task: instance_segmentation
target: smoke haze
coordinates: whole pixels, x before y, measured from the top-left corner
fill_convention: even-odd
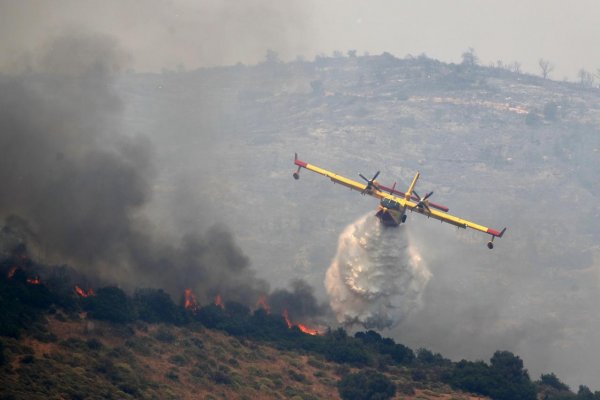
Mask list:
[[[128,0],[122,1],[62,0],[50,2],[1,0],[0,33],[5,40],[0,44],[0,50],[5,56],[0,65],[6,68],[22,63],[22,49],[34,51],[41,41],[50,34],[56,34],[67,25],[85,26],[96,31],[111,33],[127,48],[135,53],[134,68],[144,71],[157,71],[184,66],[190,69],[207,66],[255,63],[263,59],[268,49],[273,49],[287,61],[299,56],[311,58],[318,54],[330,54],[335,50],[343,52],[353,49],[374,54],[386,51],[398,56],[425,54],[450,62],[460,61],[460,56],[469,46],[476,49],[484,65],[502,60],[506,65],[518,62],[528,72],[539,72],[538,60],[545,57],[554,65],[553,77],[575,79],[581,67],[594,72],[600,63],[595,47],[600,31],[595,19],[599,5],[595,0],[582,0],[568,5],[559,0],[499,1],[482,4],[476,0],[413,2],[386,0],[373,4],[364,0],[338,1],[291,0],[284,3],[273,0],[245,1],[187,0]]]
[[[285,60],[354,49],[378,54],[386,50],[398,56],[423,54],[459,63],[462,51],[474,46],[481,64],[522,62],[524,71],[539,74],[538,58],[548,58],[555,66],[551,79],[574,78],[580,67],[593,71],[600,65],[596,48],[598,2],[587,0],[567,5],[561,1],[445,2],[326,2],[106,1],[0,1],[0,68],[12,74],[0,76],[0,213],[46,261],[70,262],[102,279],[131,287],[160,286],[177,295],[191,285],[201,301],[211,301],[215,293],[253,305],[259,294],[268,293],[268,283],[282,285],[291,278],[304,277],[324,299],[320,284],[336,249],[336,240],[346,224],[372,207],[372,202],[335,188],[318,176],[294,183],[289,174],[293,151],[342,175],[381,167],[384,178],[407,183],[418,168],[441,201],[448,201],[453,213],[485,223],[508,225],[508,232],[491,253],[483,246],[483,238],[413,217],[407,227],[433,276],[417,296],[418,312],[389,308],[384,300],[374,305],[358,297],[357,313],[365,321],[382,304],[385,324],[403,319],[389,334],[408,346],[430,348],[452,358],[487,359],[496,349],[508,349],[522,356],[533,377],[552,371],[571,385],[596,384],[599,354],[600,254],[598,248],[598,102],[596,92],[522,74],[487,77],[454,73],[454,66],[441,66],[452,74],[436,75],[436,64],[426,57],[397,61],[387,57],[323,58],[314,63],[191,71],[199,66],[260,62],[271,48]],[[318,301],[293,297],[312,293],[301,285],[273,294],[276,305],[297,304],[301,310],[319,310]],[[542,120],[538,125],[528,125],[523,116],[482,107],[485,101],[518,103]],[[181,73],[131,74],[127,85],[119,86],[116,74],[129,68],[144,71],[176,70],[179,64]],[[86,26],[115,36],[96,35],[77,28],[63,35],[64,26]],[[558,106],[556,120],[544,120],[545,106]],[[467,101],[469,107],[443,102],[449,95]],[[311,82],[321,83],[327,97],[311,92]],[[350,292],[344,280],[338,279],[341,294]],[[154,125],[153,135],[134,135]],[[205,229],[222,218],[228,224]],[[467,86],[471,77],[480,87]]]
[[[14,238],[25,241],[30,249],[49,263],[69,263],[95,281],[117,284],[125,288],[158,287],[165,289],[177,300],[186,288],[192,288],[201,302],[210,302],[218,293],[227,300],[250,305],[269,291],[269,283],[256,277],[249,260],[235,242],[229,230],[219,223],[207,229],[201,225],[188,224],[179,236],[167,233],[146,216],[145,207],[151,202],[156,172],[155,149],[147,137],[126,135],[123,131],[123,105],[114,88],[116,75],[123,68],[128,57],[112,38],[79,30],[66,32],[48,44],[28,72],[0,77],[0,185],[3,189],[0,210],[6,229],[3,246],[14,245]],[[272,293],[270,299],[276,312],[282,306],[299,318],[320,315],[325,311],[317,302],[311,288],[302,280],[292,282],[292,291],[280,289]],[[179,211],[191,215],[206,213],[201,204],[193,202]],[[188,197],[183,191],[181,199]]]
[[[224,226],[215,226],[205,231],[187,232],[179,237],[169,237],[144,216],[143,208],[150,201],[155,172],[153,147],[147,138],[126,136],[122,131],[122,105],[113,88],[115,73],[123,67],[123,61],[127,58],[112,38],[80,31],[66,33],[49,43],[30,72],[0,77],[0,184],[3,194],[0,200],[0,213],[13,231],[18,231],[37,255],[49,262],[70,263],[92,277],[129,288],[148,286],[165,288],[178,297],[186,287],[192,287],[204,302],[219,292],[229,300],[253,303],[260,294],[268,291],[268,283],[255,277],[247,259]]]
[[[277,314],[282,314],[287,311],[292,319],[304,319],[327,314],[327,310],[326,306],[322,304],[318,304],[314,294],[314,289],[302,280],[296,279],[290,283],[291,290],[281,289],[274,290],[269,296],[268,303],[271,307],[271,311]]]

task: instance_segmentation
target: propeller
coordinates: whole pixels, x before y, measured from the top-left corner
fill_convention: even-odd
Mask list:
[[[360,173],[359,174],[360,177],[367,182],[367,186],[365,188],[361,193],[361,194],[365,194],[366,193],[374,188],[379,189],[376,183],[375,184],[375,179],[377,178],[380,173],[378,170],[370,180]]]
[[[429,205],[427,200],[434,192],[432,191],[426,194],[425,197],[421,198],[415,190],[413,190],[413,194],[417,197],[418,201],[417,206],[418,207],[422,209],[425,208],[430,214],[431,212],[431,208],[430,210]]]

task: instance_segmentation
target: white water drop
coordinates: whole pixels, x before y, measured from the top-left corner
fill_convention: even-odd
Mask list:
[[[359,323],[366,328],[390,328],[396,325],[412,311],[421,305],[421,295],[431,276],[418,251],[410,242],[408,232],[404,226],[393,228],[383,226],[373,215],[369,213],[348,226],[339,237],[337,253],[326,274],[325,284],[330,300],[330,304],[339,322],[345,324]]]

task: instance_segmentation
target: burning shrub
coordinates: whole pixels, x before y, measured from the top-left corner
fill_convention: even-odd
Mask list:
[[[26,306],[29,306],[40,309],[47,309],[54,303],[54,297],[37,276],[33,277],[29,276],[23,269],[17,267],[9,278],[3,278],[3,289],[8,297],[14,297],[21,303]]]
[[[249,336],[259,340],[273,341],[282,347],[286,348],[290,348],[289,338],[299,336],[298,334],[299,330],[293,330],[289,329],[283,316],[270,314],[263,309],[258,309],[253,314],[250,320],[251,328]]]
[[[53,303],[53,297],[44,284],[31,284],[27,283],[27,275],[22,269],[16,269],[10,278],[5,275],[0,275],[0,336],[5,336],[18,338],[22,329],[30,327],[39,319],[42,311],[48,309]]]
[[[124,323],[133,321],[136,317],[134,308],[131,299],[120,289],[116,287],[105,287],[98,290],[96,296],[88,297],[82,299],[85,309],[89,312],[91,317],[96,319],[105,320],[117,323]]]

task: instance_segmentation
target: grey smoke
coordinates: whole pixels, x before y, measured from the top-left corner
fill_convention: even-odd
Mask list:
[[[152,198],[152,187],[156,176],[155,149],[147,137],[128,135],[122,128],[122,103],[114,88],[115,80],[128,58],[112,38],[78,30],[68,32],[48,43],[28,72],[0,77],[0,216],[3,220],[2,253],[6,255],[15,243],[22,242],[46,263],[68,263],[97,282],[117,284],[127,289],[142,287],[158,287],[168,290],[176,300],[186,288],[192,288],[201,304],[209,302],[219,293],[225,301],[235,301],[250,305],[270,290],[267,282],[257,277],[248,260],[225,225],[196,226],[189,222],[179,236],[167,233],[146,216],[145,209]],[[292,283],[292,290],[277,289],[271,296],[273,304],[285,306],[298,317],[321,315],[324,310],[315,299],[312,288],[299,279]],[[176,212],[196,217],[204,212],[202,205],[192,201],[193,207],[185,206]],[[200,185],[201,177],[193,184]]]
[[[50,42],[27,72],[0,76],[0,215],[13,230],[18,230],[30,249],[46,262],[69,263],[91,276],[129,288],[145,286],[163,287],[176,296],[191,286],[201,301],[206,301],[218,293],[228,300],[250,303],[269,290],[267,283],[255,276],[248,260],[225,227],[217,225],[207,230],[202,226],[176,237],[162,233],[143,212],[152,195],[152,184],[155,177],[154,149],[147,137],[126,135],[121,126],[122,104],[114,88],[116,74],[124,67],[127,56],[110,37],[72,30]]]
[[[411,244],[407,232],[403,226],[394,229],[383,227],[371,212],[348,226],[340,236],[336,255],[326,274],[325,284],[330,300],[330,304],[337,317],[338,322],[346,324],[359,324],[366,328],[389,328],[395,326],[404,318],[421,305],[421,295],[432,275],[422,261],[416,249]]]
[[[314,291],[312,287],[302,280],[296,279],[290,283],[290,290],[284,289],[279,289],[275,290],[269,295],[268,302],[271,308],[271,311],[277,314],[282,314],[287,310],[289,315],[293,320],[324,315],[326,311],[325,305],[318,303],[314,295]]]

